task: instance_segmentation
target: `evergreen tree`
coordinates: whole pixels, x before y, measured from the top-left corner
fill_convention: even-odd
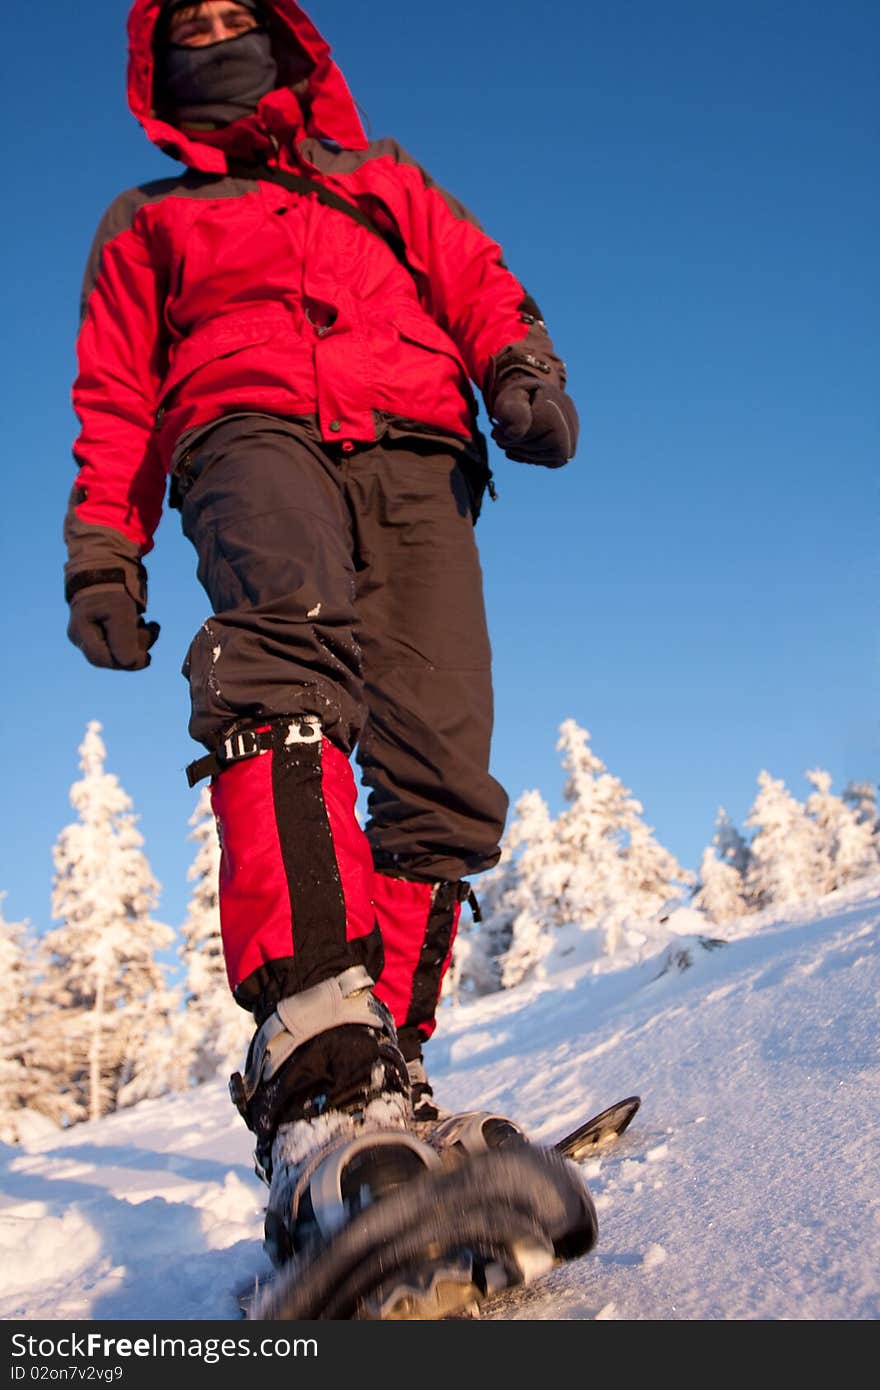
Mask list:
[[[190,822],[192,829],[190,836],[198,848],[187,877],[194,885],[182,934],[181,955],[186,966],[186,1004],[177,1029],[178,1049],[192,1083],[199,1084],[215,1076],[218,1070],[241,1066],[253,1029],[253,1018],[234,1002],[227,979],[220,928],[219,898],[220,846],[208,788],[204,788]]]
[[[618,909],[621,920],[630,914],[629,886],[624,857],[630,832],[642,808],[621,781],[607,772],[606,767],[590,747],[590,733],[568,718],[560,727],[557,749],[562,753],[562,765],[567,775],[563,790],[567,807],[558,818],[556,828],[560,856],[567,867],[559,902],[558,921],[577,921],[585,929],[609,919]]]
[[[0,893],[0,973],[4,986],[0,1002],[0,1142],[13,1143],[20,1139],[22,1117],[27,1110],[38,1108],[34,1103],[40,1099],[37,1070],[31,1066],[32,1035],[30,1025],[33,1005],[34,969],[33,954],[27,935],[27,923],[7,921],[3,912],[4,893]]]
[[[872,826],[875,837],[880,841],[880,818],[877,806],[877,790],[874,784],[867,782],[858,783],[850,782],[843,791],[843,800],[855,810],[859,822],[867,822]]]
[[[173,940],[173,931],[152,919],[159,888],[151,873],[129,799],[115,776],[104,771],[106,755],[99,723],[92,721],[79,751],[83,778],[72,786],[70,797],[79,818],[62,831],[54,848],[55,876],[52,914],[61,923],[44,936],[46,956],[45,987],[52,1006],[45,1019],[59,1062],[65,1070],[73,1118],[95,1119],[116,1107],[121,1091],[148,1073],[155,1074],[157,1058],[167,1055],[167,1033],[165,972],[154,955]],[[153,1095],[166,1088],[155,1078],[147,1090]]]
[[[825,893],[831,874],[830,854],[819,827],[781,780],[774,779],[763,770],[758,777],[759,791],[745,823],[757,830],[751,844],[751,863],[746,880],[748,897],[753,908],[759,909],[812,898]]]
[[[116,1108],[130,1107],[142,1100],[186,1089],[188,1081],[186,1068],[178,1047],[177,1035],[181,1013],[181,994],[179,989],[168,987],[165,968],[150,994],[148,1008],[137,1007],[126,1009],[123,1030],[125,1060],[119,1070],[116,1093]],[[174,939],[174,932],[168,929],[167,942]]]
[[[805,775],[814,789],[806,803],[806,809],[819,829],[829,869],[824,891],[832,891],[847,883],[880,869],[880,846],[871,817],[860,813],[863,808],[831,793],[831,775],[825,771],[816,768]]]
[[[731,866],[743,879],[747,875],[751,861],[751,852],[748,843],[730,819],[724,807],[720,807],[716,821],[716,831],[713,840],[719,860]]]
[[[512,924],[506,915],[504,905],[511,883],[513,857],[508,834],[502,842],[499,863],[480,878],[477,888],[479,920],[463,915],[456,938],[452,961],[444,982],[444,993],[454,1004],[464,995],[480,996],[501,989],[501,959],[510,944]]]
[[[483,952],[473,976],[486,980],[486,960],[500,950],[500,981],[506,988],[534,974],[555,944],[563,927],[583,933],[595,932],[595,954],[613,954],[621,945],[640,950],[656,932],[651,923],[691,877],[659,843],[642,819],[642,806],[618,779],[609,774],[590,746],[589,734],[570,718],[561,725],[558,745],[566,774],[564,793],[568,806],[554,822],[538,791],[526,792],[515,805],[515,817],[505,838],[501,862],[480,891],[484,920],[478,939]],[[656,934],[666,938],[658,924]]]
[[[568,774],[563,793],[568,805],[555,824],[560,855],[567,869],[559,901],[560,920],[578,923],[584,929],[600,926],[605,954],[613,954],[626,940],[643,947],[653,935],[662,935],[659,925],[654,931],[649,925],[671,901],[681,897],[682,887],[693,879],[691,874],[680,866],[674,856],[657,842],[653,831],[642,818],[644,808],[619,779],[611,775],[589,746],[590,734],[570,718],[562,723],[557,747],[563,754],[563,766]]]
[[[733,866],[719,858],[714,848],[710,846],[704,850],[699,868],[697,889],[693,901],[694,907],[706,914],[710,921],[719,924],[726,923],[746,914],[750,909],[745,893],[745,882]]]
[[[722,806],[718,813],[713,845],[704,850],[699,869],[697,886],[692,904],[713,922],[720,924],[734,920],[750,911],[746,890],[746,879],[751,859],[748,845],[730,820]]]
[[[671,853],[658,843],[652,828],[642,820],[643,805],[635,800],[636,817],[628,832],[628,843],[622,852],[630,904],[630,915],[637,918],[652,917],[668,908],[671,902],[681,900],[683,888],[694,883],[694,875],[682,867]]]
[[[553,945],[553,929],[559,925],[561,896],[565,875],[552,820],[547,806],[539,792],[533,790],[524,793],[515,804],[515,815],[508,836],[512,865],[510,876],[495,908],[495,932],[508,940],[501,964],[501,985],[506,988],[515,985],[534,972]]]

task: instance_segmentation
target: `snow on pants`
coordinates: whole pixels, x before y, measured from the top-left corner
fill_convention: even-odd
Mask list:
[[[359,962],[366,965],[401,1029],[428,1038],[459,917],[463,878],[495,864],[507,806],[506,794],[488,772],[492,714],[490,659],[469,482],[456,447],[412,438],[332,449],[310,437],[307,426],[265,416],[233,416],[191,440],[177,463],[183,527],[198,552],[199,576],[215,611],[193,640],[184,667],[192,697],[191,734],[213,751],[232,729],[260,728],[296,715],[317,715],[323,736],[316,742],[294,741],[225,767],[213,781],[212,796],[222,840],[220,911],[228,976],[237,999],[260,1019],[284,996],[301,991]],[[356,788],[349,758],[354,751],[370,794],[365,832],[355,817]]]

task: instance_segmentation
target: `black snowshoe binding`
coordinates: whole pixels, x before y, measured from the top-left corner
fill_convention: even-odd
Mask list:
[[[350,1116],[352,1123],[363,1121],[365,1110],[376,1103],[372,1126],[404,1127],[409,1111],[409,1078],[390,1013],[372,993],[372,979],[364,967],[356,966],[297,995],[280,1000],[253,1037],[244,1071],[231,1077],[229,1093],[257,1140],[255,1156],[257,1174],[270,1184],[273,1176],[273,1155],[278,1139],[297,1121],[317,1121],[331,1113]],[[306,1128],[303,1137],[306,1153],[317,1145]],[[390,1104],[390,1115],[383,1114],[382,1100]]]

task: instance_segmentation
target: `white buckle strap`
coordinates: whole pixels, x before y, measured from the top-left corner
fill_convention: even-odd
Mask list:
[[[282,999],[260,1028],[253,1042],[249,1064],[244,1074],[235,1073],[229,1082],[232,1099],[242,1114],[263,1080],[270,1080],[298,1047],[324,1032],[345,1025],[360,1024],[385,1033],[393,1033],[393,1025],[386,1009],[372,993],[373,980],[364,966],[357,964],[339,975],[298,994]]]

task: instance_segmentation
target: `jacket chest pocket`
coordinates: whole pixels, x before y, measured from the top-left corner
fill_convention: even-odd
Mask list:
[[[452,359],[460,369],[466,380],[468,375],[464,360],[452,340],[429,315],[404,310],[395,312],[392,316],[392,321],[399,336],[405,342],[430,352],[444,355]]]

